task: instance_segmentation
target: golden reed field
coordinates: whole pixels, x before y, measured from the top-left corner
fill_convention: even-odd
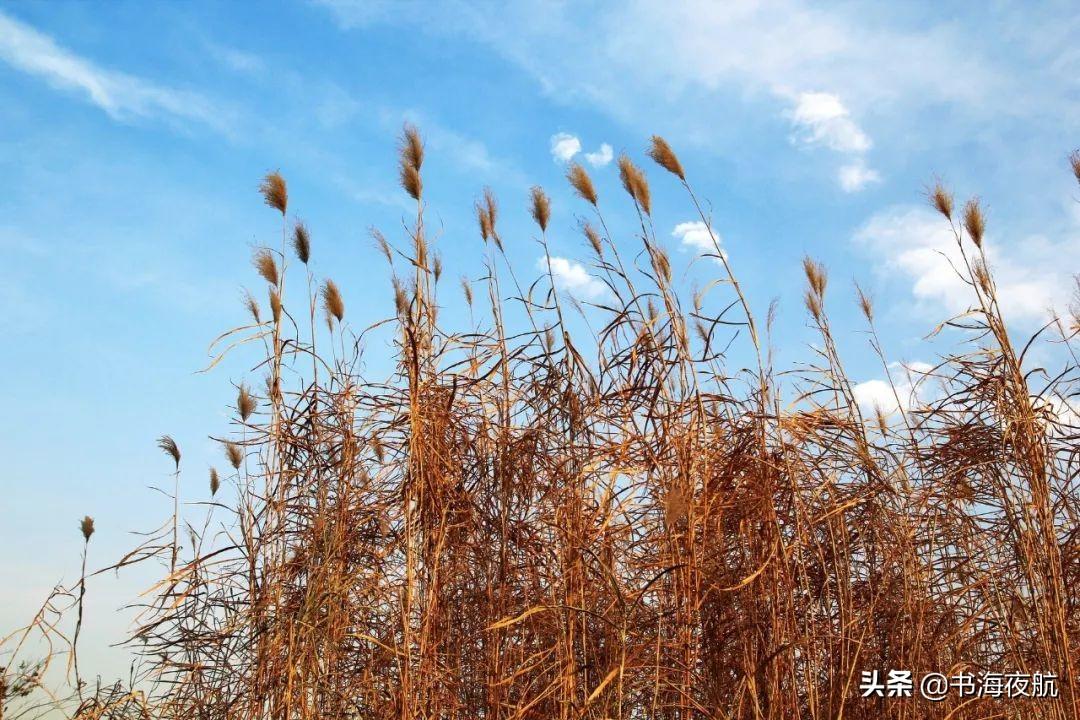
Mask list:
[[[625,197],[599,197],[582,165],[568,167],[594,269],[610,293],[589,309],[555,290],[551,270],[524,277],[507,262],[501,233],[499,204],[489,191],[476,205],[476,241],[486,269],[478,280],[447,278],[425,216],[422,137],[409,125],[400,137],[400,183],[416,210],[397,242],[373,232],[389,266],[385,319],[356,330],[337,284],[307,269],[319,243],[294,217],[285,178],[271,172],[259,187],[267,207],[281,216],[282,239],[254,255],[261,288],[247,297],[250,322],[217,338],[214,353],[254,353],[251,377],[239,386],[220,465],[208,475],[184,469],[182,450],[168,435],[159,440],[175,479],[172,516],[127,556],[87,566],[95,523],[85,518],[82,580],[48,598],[37,617],[3,640],[0,717],[9,720],[39,717],[267,720],[337,719],[416,720],[1032,718],[1062,720],[1080,718],[1080,424],[1068,401],[1077,394],[1080,306],[1021,340],[1008,331],[984,245],[985,219],[977,201],[958,202],[939,184],[926,193],[963,257],[954,268],[970,288],[970,310],[932,329],[963,341],[917,381],[928,388],[903,414],[861,410],[834,341],[829,305],[858,303],[868,348],[895,375],[877,339],[873,301],[864,292],[830,289],[826,267],[806,258],[805,312],[817,335],[808,365],[774,367],[772,313],[755,317],[726,254],[717,245],[715,283],[695,293],[678,286],[653,224],[649,182],[675,184],[704,223],[711,221],[674,151],[658,136],[648,146],[652,178],[628,156],[617,161]],[[142,611],[127,644],[138,659],[131,678],[101,681],[78,657],[87,577],[137,563],[164,568],[159,583],[135,602]],[[395,373],[375,381],[363,375],[365,338],[376,332],[393,334]],[[1052,677],[1054,692],[994,693],[993,674]],[[915,691],[893,698],[872,691],[891,669],[911,671]],[[930,672],[977,683],[929,699],[919,683]],[[537,187],[528,202],[545,253],[551,202]],[[469,325],[454,330],[440,320],[440,305],[465,301]],[[1026,359],[1034,346],[1046,347],[1062,366],[1041,370]],[[613,238],[609,213],[629,213],[635,232]],[[907,407],[910,387],[893,376],[898,406]]]

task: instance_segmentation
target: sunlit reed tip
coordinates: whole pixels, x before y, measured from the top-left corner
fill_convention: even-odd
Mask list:
[[[550,218],[550,200],[541,187],[535,185],[531,190],[530,194],[531,202],[531,213],[533,218],[542,231],[545,232]]]
[[[287,203],[288,199],[286,181],[278,171],[274,171],[267,174],[262,181],[259,188],[260,193],[262,194],[267,205],[276,209],[284,215],[287,209]]]
[[[343,299],[337,286],[332,280],[326,279],[321,290],[325,310],[328,316],[334,317],[339,323],[343,320],[345,309]]]
[[[308,264],[310,257],[310,237],[308,229],[302,221],[297,221],[295,225],[292,240],[293,248],[298,258],[304,265]]]
[[[598,197],[591,178],[583,166],[577,163],[571,163],[567,172],[567,178],[576,193],[583,199],[595,206],[598,204]]]
[[[87,515],[80,522],[80,530],[85,542],[88,542],[95,531],[95,526],[93,518]]]
[[[157,442],[157,446],[174,460],[174,461],[177,470],[181,459],[181,454],[177,444],[171,436],[167,435],[162,435]]]
[[[665,169],[676,176],[685,181],[685,174],[680,162],[672,149],[664,139],[657,135],[652,135],[651,142],[648,151],[648,155],[658,164]]]

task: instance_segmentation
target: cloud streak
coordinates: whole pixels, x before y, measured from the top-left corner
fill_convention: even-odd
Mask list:
[[[581,263],[557,256],[550,256],[550,267],[552,276],[557,289],[584,299],[597,299],[607,294],[607,286],[601,281],[591,275]],[[547,262],[543,256],[537,260],[536,266],[539,271],[547,271]]]
[[[104,68],[58,45],[54,39],[0,11],[0,59],[19,71],[44,80],[54,88],[79,95],[108,114],[112,119],[123,122],[149,118],[194,122],[225,132],[229,124],[221,111],[197,93],[162,86],[148,80],[121,72]]]

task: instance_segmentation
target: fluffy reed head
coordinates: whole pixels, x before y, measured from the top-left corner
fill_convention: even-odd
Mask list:
[[[177,470],[178,470],[181,454],[176,442],[168,435],[162,435],[157,442],[157,447],[159,448],[173,459]]]
[[[590,176],[584,168],[584,167],[577,163],[571,163],[567,172],[567,178],[577,195],[594,206],[598,204],[598,197]]]
[[[872,299],[857,283],[855,287],[856,289],[857,299],[859,307],[864,316],[869,322],[873,322],[874,312]]]
[[[665,283],[670,285],[672,278],[672,274],[670,261],[666,252],[661,248],[654,248],[652,255],[658,278]]]
[[[400,172],[400,181],[403,188],[414,200],[420,200],[422,193],[422,180],[419,172],[414,166],[402,164]]]
[[[80,522],[80,530],[85,542],[88,542],[95,531],[95,527],[93,518],[87,514]]]
[[[264,248],[256,251],[253,261],[254,266],[260,275],[269,283],[274,286],[278,285],[279,279],[278,271],[274,257],[270,250]]]
[[[256,408],[257,403],[253,395],[249,391],[245,385],[241,384],[238,389],[237,404],[237,410],[241,420],[246,421],[252,414]]]
[[[282,311],[282,304],[280,294],[275,288],[271,287],[268,294],[268,300],[271,308],[273,321],[276,323],[280,322]]]
[[[672,149],[666,141],[661,137],[657,135],[653,135],[647,153],[656,163],[685,182],[685,174],[680,162]]]
[[[464,298],[468,306],[471,308],[473,304],[473,294],[471,284],[466,276],[461,276],[460,282]]]
[[[590,223],[584,222],[582,225],[582,230],[589,244],[598,257],[603,256],[603,249],[600,235]]]
[[[324,283],[321,292],[325,311],[328,317],[333,316],[339,323],[343,320],[345,309],[343,299],[337,286],[332,280],[328,279]]]
[[[405,288],[400,279],[395,276],[391,279],[394,293],[394,298],[395,310],[398,316],[403,318],[408,315],[409,307],[409,302],[408,295]]]
[[[308,264],[310,257],[310,237],[308,229],[303,221],[297,221],[294,227],[292,242],[293,248],[298,258],[304,265]]]
[[[490,220],[486,209],[479,201],[475,206],[477,215],[478,225],[482,239],[487,242],[491,235],[491,229]]]
[[[1070,165],[1075,178],[1080,182],[1080,150],[1076,150],[1070,154],[1069,159]]]
[[[436,253],[432,265],[432,273],[435,283],[438,283],[443,272],[443,263],[441,253]]]
[[[424,145],[418,129],[416,126],[410,123],[406,123],[403,128],[401,140],[401,146],[400,151],[402,163],[415,168],[418,172],[421,168],[424,160]]]
[[[535,185],[530,192],[531,204],[530,210],[533,218],[542,231],[545,232],[550,218],[550,200],[541,187]]]
[[[939,180],[928,192],[928,199],[935,209],[947,219],[951,220],[954,206],[953,197]]]
[[[822,264],[813,260],[809,257],[805,257],[803,261],[803,267],[808,286],[804,296],[804,302],[808,310],[816,320],[820,320],[822,315],[824,296],[827,284],[827,272]]]
[[[636,202],[646,215],[651,215],[651,196],[649,186],[643,172],[625,154],[620,156],[618,163],[620,179],[625,190]]]
[[[400,168],[400,181],[402,186],[410,196],[419,201],[422,194],[422,181],[420,173],[424,157],[424,146],[416,126],[405,124],[403,131],[400,146],[399,158]]]
[[[288,199],[286,182],[282,175],[276,170],[267,174],[262,181],[259,187],[259,191],[263,196],[265,204],[277,210],[284,216],[286,212]]]
[[[382,233],[376,228],[371,228],[370,233],[380,251],[385,257],[389,264],[393,265],[393,255],[391,246]]]
[[[964,226],[970,237],[977,247],[981,248],[985,229],[985,219],[980,207],[978,198],[972,198],[965,204],[963,220]]]
[[[234,469],[239,469],[239,468],[243,461],[243,452],[239,445],[231,442],[225,442],[225,453],[228,460]]]
[[[246,308],[251,315],[256,324],[261,324],[261,317],[260,308],[257,302],[249,291],[245,291],[244,303]]]
[[[209,471],[209,488],[212,497],[215,496],[220,487],[220,480],[218,472],[215,468],[211,467]]]

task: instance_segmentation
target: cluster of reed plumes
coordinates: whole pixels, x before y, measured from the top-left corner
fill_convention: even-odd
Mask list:
[[[820,335],[813,364],[780,374],[769,353],[772,314],[757,322],[721,247],[711,254],[720,276],[710,298],[681,293],[653,225],[649,180],[628,156],[617,164],[639,231],[615,241],[587,170],[572,164],[567,177],[583,204],[581,228],[608,296],[575,320],[581,305],[557,291],[551,271],[523,286],[505,258],[496,197],[486,191],[475,207],[487,272],[461,285],[474,327],[453,333],[439,322],[442,264],[424,225],[423,144],[415,128],[405,128],[400,151],[400,184],[417,205],[405,244],[374,235],[393,271],[391,317],[354,333],[340,289],[308,270],[317,249],[305,225],[291,221],[287,185],[276,172],[266,176],[260,192],[284,223],[280,247],[259,249],[254,260],[267,300],[246,299],[252,323],[219,339],[237,352],[261,346],[260,381],[238,386],[234,432],[221,439],[228,470],[213,470],[201,505],[181,504],[181,452],[169,437],[160,442],[177,472],[175,512],[159,533],[116,566],[158,558],[170,571],[152,593],[130,643],[142,661],[129,684],[78,688],[69,711],[80,718],[499,720],[525,719],[1080,718],[1080,534],[1076,429],[1067,399],[1077,393],[1074,342],[1080,317],[1058,317],[1032,341],[1052,345],[1064,368],[1034,373],[1006,329],[985,248],[983,212],[974,200],[960,208],[940,185],[928,197],[953,232],[963,261],[955,269],[971,288],[971,311],[941,326],[967,342],[920,380],[933,390],[911,398],[898,378],[895,400],[907,413],[862,413],[833,341],[826,270],[809,258],[805,263],[807,316]],[[1056,672],[1058,699],[861,699],[857,688],[862,670]],[[367,380],[359,370],[366,338],[376,332],[393,333],[397,372],[388,380]],[[709,226],[678,157],[656,136],[647,154],[685,189],[689,203]],[[551,201],[538,187],[528,200],[545,257]],[[870,349],[891,374],[874,329],[874,304],[859,290]],[[2,688],[27,691],[26,673],[10,669]],[[36,630],[58,628],[51,605],[39,615]],[[19,716],[18,702],[2,696],[4,720]],[[736,351],[749,358],[749,369],[728,366]],[[570,326],[598,328],[583,339]],[[286,280],[300,302],[286,304]]]

